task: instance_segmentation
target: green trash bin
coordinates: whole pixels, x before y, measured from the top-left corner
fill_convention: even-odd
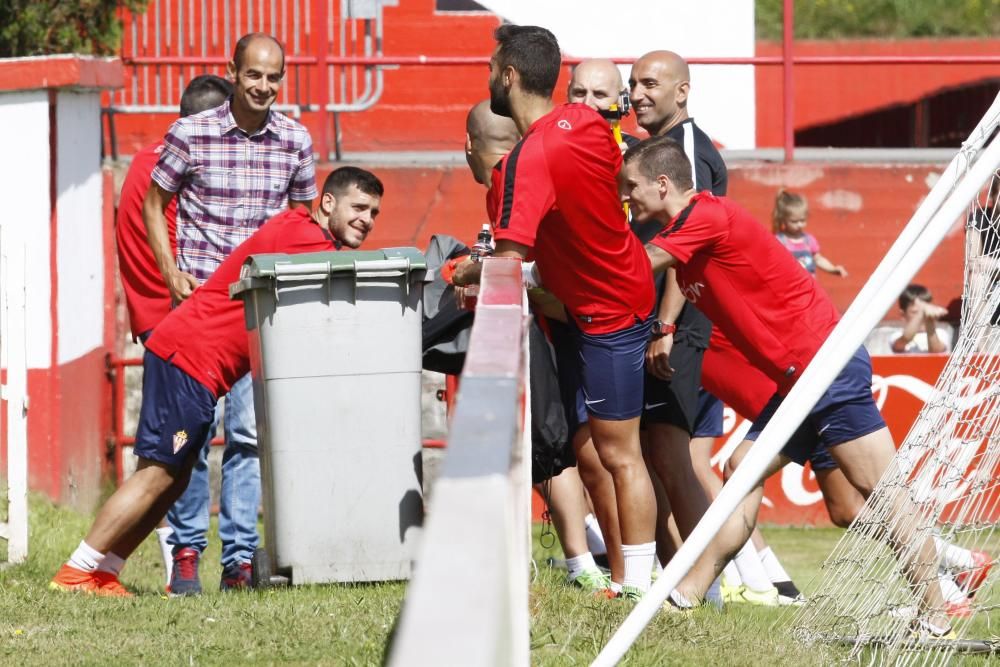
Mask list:
[[[414,247],[382,250],[251,256],[243,267],[240,280],[229,288],[232,297],[243,299],[249,341],[261,466],[266,546],[255,555],[255,584],[287,580],[294,584],[398,580],[408,579],[423,516],[421,457],[421,299],[427,261]]]

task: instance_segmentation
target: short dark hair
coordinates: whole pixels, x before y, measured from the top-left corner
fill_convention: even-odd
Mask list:
[[[180,113],[181,117],[189,116],[221,105],[234,92],[232,83],[221,77],[210,74],[204,74],[196,77],[189,82],[182,95],[180,102]]]
[[[496,65],[501,69],[511,66],[520,74],[521,87],[526,92],[545,97],[551,97],[559,76],[561,64],[561,57],[559,45],[553,33],[543,27],[506,24],[498,27],[493,34],[499,48],[496,54]]]
[[[337,169],[330,173],[323,184],[323,194],[330,193],[336,198],[343,195],[351,185],[356,185],[360,191],[368,195],[382,197],[384,192],[383,184],[373,173],[357,167],[345,166]]]
[[[919,284],[909,284],[899,296],[898,303],[901,310],[905,311],[917,300],[925,301],[929,303],[932,301],[932,294],[928,288]]]
[[[665,136],[655,136],[642,141],[628,150],[625,154],[624,159],[625,163],[636,163],[640,172],[648,179],[654,179],[661,175],[666,175],[675,186],[684,191],[694,187],[692,176],[691,164],[682,147],[678,142]]]
[[[251,43],[258,39],[264,39],[273,42],[278,48],[281,53],[282,59],[282,72],[285,68],[285,50],[281,42],[271,35],[261,32],[254,32],[242,36],[237,42],[234,49],[233,59],[237,72],[241,68],[244,56],[247,49]]]

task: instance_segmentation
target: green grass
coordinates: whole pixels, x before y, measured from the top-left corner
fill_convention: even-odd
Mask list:
[[[795,37],[799,39],[814,39],[873,38],[877,39],[969,37],[993,37],[1000,33],[1000,0],[794,0]],[[756,35],[758,39],[780,40],[782,36],[783,0],[756,0],[755,7]]]
[[[163,572],[156,541],[148,539],[130,561],[122,580],[139,595],[127,600],[88,597],[48,591],[46,583],[87,530],[91,519],[32,497],[30,557],[28,563],[0,571],[0,664],[36,665],[71,664],[109,664],[190,665],[291,663],[341,665],[379,665],[406,588],[403,584],[310,586],[226,595],[217,591],[219,543],[212,535],[202,569],[203,597],[170,599],[162,596]],[[717,667],[729,665],[827,665],[831,655],[797,645],[782,629],[785,611],[733,606],[721,612],[706,608],[689,615],[659,614],[621,664],[632,666],[707,664]],[[548,556],[559,556],[558,549],[542,549],[536,528],[535,555],[540,567],[531,588],[532,664],[544,666],[588,665],[631,609],[625,602],[600,600],[563,584],[565,572],[544,566]],[[771,528],[764,533],[797,583],[808,594],[819,565],[841,534],[840,530]]]

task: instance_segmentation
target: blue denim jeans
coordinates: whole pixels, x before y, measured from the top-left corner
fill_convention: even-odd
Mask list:
[[[260,473],[251,376],[248,374],[237,382],[225,398],[225,414],[224,418],[225,448],[222,461],[219,518],[219,535],[222,545],[221,561],[224,568],[237,563],[249,561],[259,542],[257,519],[261,494]],[[215,432],[214,425],[194,467],[188,487],[168,513],[167,519],[173,533],[168,540],[171,545],[190,546],[203,553],[207,544],[210,496],[207,458],[210,447],[209,441]],[[220,402],[215,416],[218,423]]]

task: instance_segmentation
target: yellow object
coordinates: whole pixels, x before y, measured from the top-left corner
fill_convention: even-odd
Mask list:
[[[609,111],[613,113],[614,117],[611,122],[611,126],[616,143],[620,146],[623,142],[620,124],[620,115],[617,114],[618,108],[618,104],[613,104],[609,107]],[[622,205],[627,221],[630,216],[628,203],[623,203]]]

